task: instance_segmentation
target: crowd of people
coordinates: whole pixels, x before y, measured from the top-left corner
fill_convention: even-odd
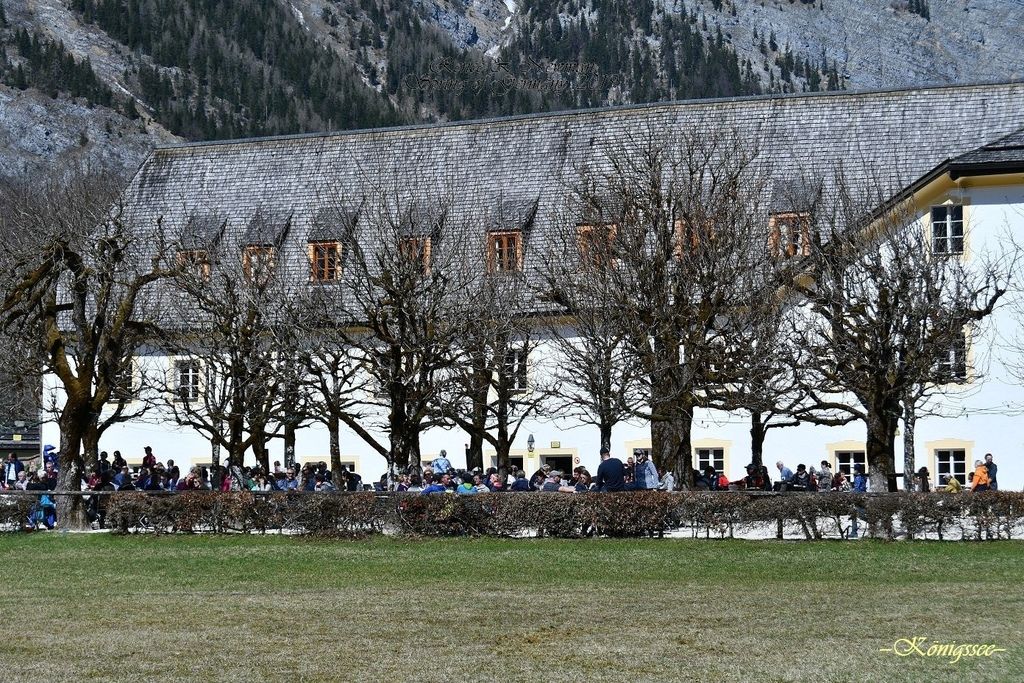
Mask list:
[[[528,477],[523,470],[513,471],[503,480],[497,468],[462,470],[454,468],[444,452],[427,467],[420,470],[413,468],[390,484],[386,475],[375,485],[375,489],[428,494],[446,492],[467,495],[479,493],[510,491],[583,492],[589,491],[676,490],[673,471],[656,468],[644,450],[624,462],[612,456],[606,448],[601,451],[602,461],[594,476],[584,467],[578,466],[570,473],[563,473],[546,464]],[[777,461],[778,479],[773,481],[766,466],[751,463],[746,466],[746,476],[732,481],[725,473],[710,466],[693,470],[694,489],[715,491],[734,490],[810,492],[868,492],[868,479],[863,464],[855,464],[849,475],[841,469],[834,471],[830,463],[823,459],[818,469],[800,463],[794,471]],[[975,471],[968,475],[968,484],[972,491],[996,490],[996,465],[988,453],[984,461],[977,461]],[[937,491],[960,492],[961,482],[951,475],[943,477],[942,487],[933,489],[928,468],[922,467],[914,476],[914,491],[925,492]]]
[[[259,467],[192,466],[184,475],[174,461],[159,462],[148,445],[140,466],[132,469],[118,451],[100,453],[96,466],[81,480],[81,489],[95,491],[178,491],[201,490],[274,492],[303,491],[316,492],[378,490],[429,494],[446,493],[473,495],[480,493],[537,491],[566,493],[653,490],[676,490],[673,471],[658,470],[646,451],[638,451],[624,462],[612,456],[607,448],[601,449],[601,463],[593,475],[582,465],[565,474],[545,463],[529,477],[520,469],[502,476],[497,468],[455,469],[444,450],[428,467],[413,466],[396,479],[386,474],[372,486],[364,486],[359,474],[343,466],[337,471],[328,470],[327,462],[307,463],[298,468],[275,462],[269,472]],[[868,480],[863,465],[856,463],[850,476],[823,460],[818,468],[798,464],[795,471],[777,461],[778,477],[773,483],[767,466],[747,464],[745,477],[735,480],[709,466],[692,472],[695,490],[741,490],[791,492],[868,492]],[[54,491],[59,475],[55,456],[44,460],[44,468],[31,472],[12,452],[3,464],[0,490]],[[968,475],[966,485],[974,492],[997,490],[997,467],[990,453]],[[964,485],[953,475],[944,476],[940,487],[932,488],[930,471],[924,466],[914,475],[915,491],[961,492]],[[56,517],[52,497],[42,495],[32,520],[52,527]],[[102,522],[101,497],[91,497],[89,511]]]
[[[100,453],[96,464],[80,482],[80,490],[105,492],[122,491],[188,491],[192,490],[245,491],[360,491],[364,489],[361,476],[343,465],[338,472],[331,472],[324,461],[286,468],[275,462],[271,472],[258,467],[193,466],[183,474],[172,458],[164,462],[158,461],[150,446],[146,446],[140,467],[131,467],[119,451],[114,451],[112,459],[106,451]],[[56,490],[59,476],[55,454],[45,459],[43,469],[32,471],[11,452],[3,463],[0,490],[40,491],[41,495],[30,513],[29,526],[53,528],[56,521],[56,506],[52,497],[44,492]],[[105,504],[99,495],[88,498],[87,512],[102,527]]]

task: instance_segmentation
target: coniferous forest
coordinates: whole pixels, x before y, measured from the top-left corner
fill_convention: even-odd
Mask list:
[[[0,9],[0,81],[17,88],[34,87],[52,96],[62,94],[117,109],[132,119],[146,113],[173,133],[188,139],[215,139],[384,126],[421,121],[461,119],[603,105],[756,94],[764,90],[839,89],[843,83],[825,58],[816,64],[775,43],[774,36],[761,36],[765,69],[781,74],[766,85],[749,60],[739,59],[719,28],[711,30],[695,8],[672,12],[657,9],[653,3],[624,0],[525,0],[518,9],[515,30],[496,52],[460,48],[415,5],[404,0],[335,0],[324,3],[321,18],[331,40],[309,30],[288,4],[269,0],[71,0],[70,7],[80,21],[99,28],[132,52],[123,79],[133,94],[115,93],[96,74],[88,60],[76,60],[60,42],[9,24]]]

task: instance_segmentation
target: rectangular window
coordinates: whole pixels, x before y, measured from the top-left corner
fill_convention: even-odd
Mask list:
[[[801,212],[771,214],[769,221],[769,252],[773,257],[785,259],[809,255],[811,251],[810,214]]]
[[[207,252],[204,250],[182,250],[177,253],[176,260],[177,265],[183,273],[189,276],[206,281],[210,279],[211,268]]]
[[[123,402],[132,400],[135,396],[137,390],[134,373],[134,361],[128,360],[122,366],[119,371],[113,379],[111,390],[112,396],[115,400]]]
[[[255,284],[266,284],[273,275],[276,261],[276,249],[271,246],[250,246],[245,248],[243,255],[243,268],[246,279]]]
[[[932,251],[936,254],[962,254],[964,249],[964,232],[963,205],[948,204],[950,205],[934,206],[931,210],[932,238]]]
[[[967,379],[967,342],[965,334],[961,334],[945,351],[944,355],[939,360],[936,369],[941,381],[954,382],[961,382]]]
[[[966,452],[962,449],[944,449],[935,451],[936,463],[936,476],[935,485],[942,485],[945,477],[950,476],[954,477],[963,485],[967,485],[967,473]]]
[[[577,225],[577,235],[578,247],[582,263],[587,266],[597,268],[604,268],[615,265],[616,260],[615,256],[616,250],[617,224],[597,224],[595,225]]]
[[[864,451],[838,451],[835,453],[837,470],[844,472],[852,481],[854,466],[859,464],[864,466],[865,473],[867,472],[866,461],[866,455]]]
[[[518,393],[528,391],[528,368],[527,364],[528,356],[528,351],[523,348],[516,348],[507,351],[503,371],[504,377],[508,380],[511,391]]]
[[[339,242],[333,241],[325,242],[311,242],[308,246],[308,253],[310,264],[310,280],[317,282],[335,281],[339,279],[341,274],[341,246]]]
[[[200,398],[201,384],[201,365],[198,360],[190,359],[176,360],[174,366],[176,385],[176,396],[179,401],[195,401]]]
[[[431,239],[428,235],[421,237],[409,237],[402,240],[399,246],[399,254],[404,258],[414,263],[418,263],[422,265],[422,272],[427,275],[430,271],[431,263]]]
[[[678,260],[682,259],[686,254],[696,253],[702,242],[713,242],[716,237],[716,232],[714,227],[710,225],[700,226],[694,226],[688,221],[681,219],[676,219],[674,227],[674,242],[673,255]]]
[[[720,448],[695,448],[695,455],[697,463],[697,468],[703,473],[707,467],[712,467],[718,473],[723,473],[725,468],[724,459],[724,449]]]
[[[522,233],[518,231],[488,232],[487,254],[487,271],[492,274],[502,273],[521,272],[523,265],[523,256]]]

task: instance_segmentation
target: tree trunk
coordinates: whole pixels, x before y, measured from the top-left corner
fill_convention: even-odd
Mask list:
[[[509,464],[509,454],[512,444],[509,429],[509,422],[511,395],[503,385],[499,390],[496,421],[497,432],[495,442],[496,455],[499,467],[507,471]]]
[[[469,397],[472,401],[472,407],[470,411],[470,427],[467,431],[470,440],[466,454],[466,463],[467,469],[471,470],[475,467],[483,467],[483,449],[487,427],[489,399],[489,393],[491,389],[491,378],[493,369],[488,361],[489,356],[485,352],[474,354],[472,358],[473,368],[471,379],[473,383],[470,388]]]
[[[677,486],[683,489],[693,488],[691,433],[692,417],[689,412],[675,408],[671,414],[671,419],[656,420],[651,422],[652,459],[658,468],[673,471]]]
[[[232,446],[228,458],[228,467],[236,466],[243,466],[246,449],[241,439],[237,441],[232,443]]]
[[[60,433],[60,450],[58,462],[58,478],[56,491],[81,491],[81,481],[84,470],[84,464],[81,454],[82,442],[91,418],[85,409],[76,410],[73,404],[66,404],[59,421]],[[88,530],[90,525],[86,511],[85,502],[83,496],[55,496],[58,527],[67,530]]]
[[[220,464],[220,451],[221,445],[217,437],[218,436],[211,436],[211,471],[215,471]],[[219,420],[215,420],[213,423],[215,434],[218,435],[222,433],[222,427]]]
[[[230,446],[228,456],[228,466],[242,466],[244,461],[245,447],[243,441],[243,426],[240,419],[231,417],[229,420],[229,442]]]
[[[866,452],[871,490],[875,492],[896,491],[894,472],[895,468],[894,443],[900,412],[897,407],[886,404],[874,407],[868,414],[867,427]]]
[[[404,410],[398,409],[391,412],[389,421],[390,431],[390,462],[395,475],[405,473],[413,457],[418,466],[420,460],[419,435],[414,426],[405,416]]]
[[[501,477],[507,476],[510,467],[510,457],[511,443],[506,440],[499,439],[496,445],[496,450],[497,468]]]
[[[916,407],[912,400],[905,400],[904,405],[904,414],[903,418],[904,426],[903,444],[904,452],[904,489],[909,492],[914,490],[915,458],[915,443]]]
[[[600,447],[607,447],[610,451],[611,447],[612,432],[614,424],[606,418],[602,418],[599,425],[600,437]]]
[[[95,426],[89,425],[83,434],[82,439],[82,443],[84,455],[83,462],[83,471],[88,475],[92,470],[98,466],[98,456],[100,435],[98,430]]]
[[[676,481],[681,482],[687,490],[694,486],[693,474],[692,425],[692,408],[687,407],[678,419],[681,438],[677,447],[675,470]]]
[[[329,437],[329,448],[332,474],[337,477],[341,471],[340,440],[340,420],[336,417],[331,417],[327,422]],[[286,450],[286,467],[291,466],[294,462],[294,451],[292,454],[292,462],[287,462],[288,454]]]
[[[297,430],[294,421],[287,421],[284,426],[284,458],[285,462],[292,461],[293,463],[295,458],[296,438],[296,434]],[[270,472],[269,468],[263,471]]]
[[[471,470],[476,467],[483,468],[483,444],[484,440],[482,432],[475,429],[469,431],[469,441],[466,451],[466,463],[467,469]],[[498,467],[501,468],[501,460],[499,454],[498,463]]]
[[[762,419],[762,413],[755,411],[751,411],[751,426],[750,430],[751,440],[751,462],[759,469],[763,463],[763,446],[766,434],[766,429]]]
[[[269,453],[265,439],[265,435],[261,434],[261,436],[253,441],[253,450],[257,465],[265,472],[269,471]],[[238,463],[240,467],[242,463]]]

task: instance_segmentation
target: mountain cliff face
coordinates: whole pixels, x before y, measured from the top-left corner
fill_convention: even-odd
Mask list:
[[[5,172],[21,172],[37,164],[74,160],[131,170],[154,144],[179,140],[224,138],[467,118],[600,105],[713,96],[1015,79],[1024,77],[1024,55],[1017,43],[1024,12],[1022,0],[520,0],[0,0],[0,163]]]

